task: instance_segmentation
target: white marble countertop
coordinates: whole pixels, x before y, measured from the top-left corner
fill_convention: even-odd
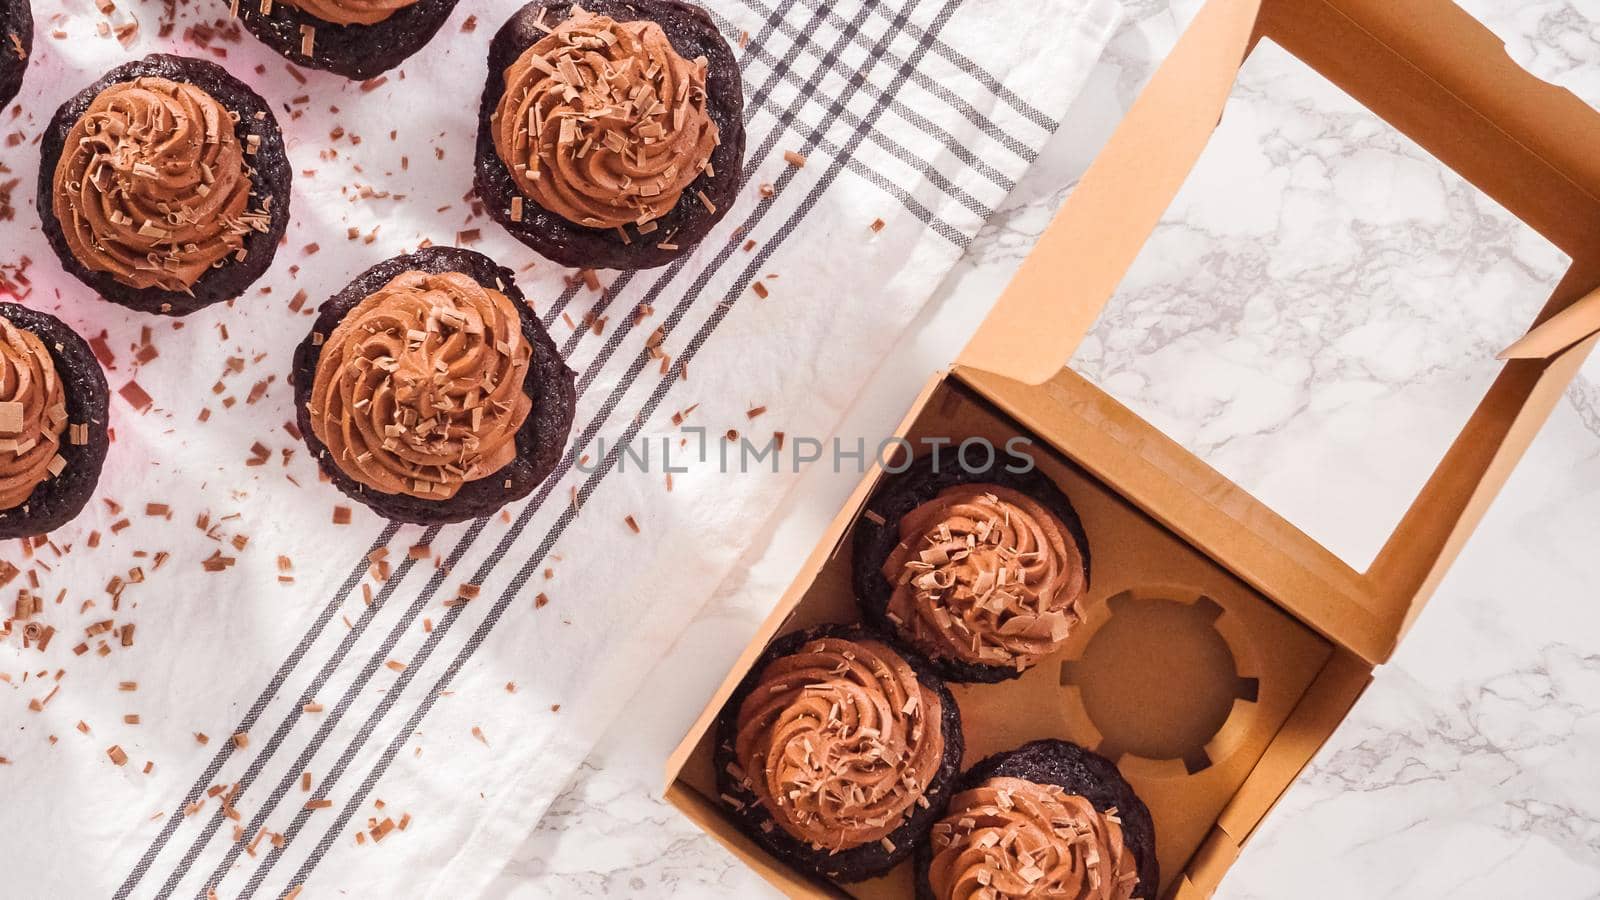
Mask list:
[[[1600,552],[1600,361],[1590,361],[1394,659],[1251,842],[1218,893],[1228,898],[1600,898]],[[1163,260],[1141,261],[1139,290],[1107,313],[1074,364],[1357,565],[1364,563],[1482,391],[1481,351],[1516,331],[1528,298],[1498,306],[1522,279],[1544,285],[1559,262],[1493,211],[1473,210],[1470,221],[1503,231],[1482,239],[1504,252],[1466,255],[1428,244],[1455,240],[1413,220],[1390,224],[1447,260],[1429,283],[1372,284],[1358,245],[1354,294],[1405,301],[1328,316],[1292,295],[1293,277],[1267,269],[1276,296],[1218,281],[1241,299],[1149,310],[1141,298],[1163,294]],[[494,887],[495,897],[760,897],[773,891],[658,797],[664,761],[858,479],[812,467],[787,509],[675,647]],[[1062,131],[859,399],[839,434],[877,439],[898,419],[928,374],[952,358],[1194,11],[1196,0],[1130,0],[1124,25]],[[1448,213],[1473,200],[1436,172],[1408,181],[1404,147],[1374,167],[1362,121],[1325,113],[1301,143],[1344,138],[1366,146],[1279,158],[1267,151],[1264,170],[1217,168],[1223,190],[1231,182],[1274,223],[1290,204],[1348,176],[1374,182],[1385,198],[1407,190]],[[1600,12],[1581,0],[1472,0],[1463,3],[1504,38],[1514,58],[1595,104],[1600,101]],[[1165,259],[1183,257],[1182,247],[1224,248],[1205,271],[1226,278],[1259,242],[1234,228],[1212,229],[1199,212],[1168,224],[1202,239],[1165,248]],[[1389,462],[1343,451],[1378,433],[1412,426],[1427,407],[1450,426]],[[1353,467],[1330,476],[1343,502],[1326,503],[1330,486],[1278,463],[1290,457],[1316,467],[1349,456]],[[1183,391],[1145,390],[1149,381],[1194,374]],[[1467,337],[1440,351],[1428,338],[1463,330]],[[1326,241],[1338,252],[1339,234],[1369,234],[1334,222]],[[1312,362],[1286,373],[1270,363],[1278,356]],[[1372,508],[1347,509],[1374,485]]]

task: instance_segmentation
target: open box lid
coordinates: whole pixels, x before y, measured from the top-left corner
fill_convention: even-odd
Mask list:
[[[956,362],[956,372],[1026,423],[1047,416],[1066,420],[1067,450],[1158,518],[1332,639],[1374,664],[1387,659],[1600,335],[1600,137],[1600,115],[1566,90],[1542,82],[1510,60],[1496,35],[1448,0],[1209,0],[1148,85]],[[1574,262],[1526,336],[1500,355],[1508,362],[1367,571],[1359,572],[1084,380],[1063,369],[1173,201],[1218,125],[1239,69],[1256,40],[1276,42],[1449,166],[1570,256]],[[1027,386],[1050,383],[1045,395]]]

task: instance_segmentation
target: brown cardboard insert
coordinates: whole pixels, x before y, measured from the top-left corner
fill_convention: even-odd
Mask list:
[[[1157,825],[1158,854],[1166,880],[1178,877],[1333,651],[1330,644],[957,382],[941,381],[906,435],[915,447],[926,447],[923,438],[984,438],[999,448],[1018,435],[1030,438],[1029,456],[1070,498],[1083,521],[1093,557],[1091,583],[1081,622],[1064,648],[1014,680],[996,684],[950,684],[961,710],[967,747],[963,769],[989,755],[1044,737],[1065,738],[1111,757],[1150,808]],[[859,614],[850,585],[851,556],[847,534],[802,595],[778,635],[822,623],[858,621]],[[680,777],[707,798],[717,796],[711,760],[714,731],[705,733]],[[909,898],[912,874],[908,863],[883,878],[844,887],[848,895],[863,898]]]

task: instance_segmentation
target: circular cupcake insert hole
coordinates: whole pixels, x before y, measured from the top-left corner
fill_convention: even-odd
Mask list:
[[[1127,753],[1154,760],[1182,760],[1191,775],[1212,765],[1205,747],[1225,724],[1237,700],[1255,702],[1257,679],[1239,676],[1230,644],[1214,625],[1224,609],[1214,600],[1201,594],[1186,600],[1172,599],[1176,591],[1127,591],[1108,600],[1109,617],[1091,636],[1080,658],[1063,663],[1061,682],[1078,687],[1083,705],[1103,739],[1097,751],[1114,760]]]

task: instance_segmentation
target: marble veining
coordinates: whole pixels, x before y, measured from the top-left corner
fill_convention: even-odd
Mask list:
[[[1223,118],[1201,158],[1077,357],[1074,366],[1359,568],[1368,563],[1498,371],[1494,354],[1524,332],[1569,261],[1536,233],[1277,45],[1263,41],[1245,64]]]
[[[1294,61],[1270,52],[1254,57],[1222,125],[1231,155],[1189,186],[1074,364],[1359,566],[1398,515],[1493,376],[1492,353],[1519,334],[1564,263],[1542,240],[1405,140],[1323,85],[1294,78]],[[1600,581],[1600,362],[1591,359],[1397,654],[1245,850],[1218,893],[1221,898],[1600,898],[1600,885]],[[812,471],[788,514],[709,604],[494,887],[494,897],[775,897],[748,869],[658,799],[662,759],[688,726],[854,481]],[[1063,130],[979,238],[906,343],[949,355],[978,319],[1197,7],[1199,0],[1128,0],[1125,22]],[[1463,4],[1504,39],[1514,59],[1593,104],[1600,103],[1600,12],[1575,0],[1466,0]],[[896,372],[894,356],[840,430],[873,435],[899,414],[922,379]],[[1325,201],[1332,186],[1354,189],[1355,206],[1331,209]],[[1332,278],[1348,290],[1335,302],[1311,288]],[[1376,436],[1404,445],[1386,456],[1371,451]],[[1268,111],[1278,127],[1256,127]]]

